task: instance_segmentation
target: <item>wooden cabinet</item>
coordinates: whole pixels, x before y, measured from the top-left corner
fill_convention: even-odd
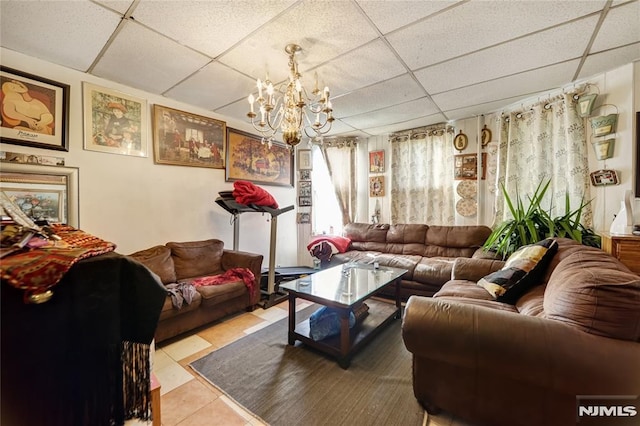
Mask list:
[[[618,259],[635,273],[640,274],[640,236],[628,235],[614,235],[607,233],[602,233],[602,249]]]

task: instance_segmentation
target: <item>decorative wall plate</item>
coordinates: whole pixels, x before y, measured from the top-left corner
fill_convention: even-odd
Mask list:
[[[467,147],[468,143],[468,139],[466,135],[460,130],[459,134],[454,137],[453,143],[456,150],[462,151]]]
[[[464,217],[468,217],[476,215],[477,211],[477,203],[475,199],[467,198],[461,198],[456,204],[456,212]]]
[[[477,193],[477,182],[474,180],[465,180],[459,182],[456,188],[457,193],[463,198],[475,198]]]
[[[485,124],[484,127],[481,132],[481,144],[483,148],[491,141],[492,137],[492,133],[490,129],[489,130]]]

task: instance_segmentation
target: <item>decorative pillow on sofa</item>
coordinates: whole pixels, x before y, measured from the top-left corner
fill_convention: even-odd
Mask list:
[[[544,272],[549,262],[557,250],[558,246],[554,239],[548,238],[537,243],[521,247],[508,258],[503,268],[486,276],[478,281],[477,285],[484,288],[498,301],[511,304],[515,304],[519,298],[540,282],[540,278]]]
[[[209,239],[211,240],[184,242],[170,242],[165,245],[171,250],[171,255],[174,262],[176,275],[178,280],[203,276],[213,274],[218,274],[223,272],[221,262],[224,246],[223,241],[215,239]]]

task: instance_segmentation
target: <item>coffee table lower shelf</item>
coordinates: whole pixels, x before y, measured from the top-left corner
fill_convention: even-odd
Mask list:
[[[342,347],[341,335],[332,336],[319,341],[313,340],[310,335],[309,319],[295,325],[295,332],[289,331],[289,344],[292,345],[298,340],[309,346],[329,355],[337,358],[340,366],[345,369],[349,367],[352,356],[363,346],[377,334],[381,331],[383,327],[395,319],[400,319],[400,310],[395,304],[383,302],[373,299],[367,299],[365,302],[369,307],[367,315],[351,329],[349,329],[349,341],[346,348]]]

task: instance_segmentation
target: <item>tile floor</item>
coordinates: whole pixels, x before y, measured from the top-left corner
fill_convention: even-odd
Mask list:
[[[173,340],[157,345],[153,358],[153,370],[161,385],[161,418],[162,426],[256,426],[266,424],[230,399],[191,369],[188,364],[207,354],[287,316],[288,312],[287,301],[267,309],[258,308],[252,312],[244,312],[213,323],[209,327],[199,329]],[[455,420],[449,415],[429,416],[425,414],[422,426],[472,426]],[[129,421],[125,426],[150,426],[151,422]],[[309,304],[299,300],[297,304],[297,310],[303,309]]]

